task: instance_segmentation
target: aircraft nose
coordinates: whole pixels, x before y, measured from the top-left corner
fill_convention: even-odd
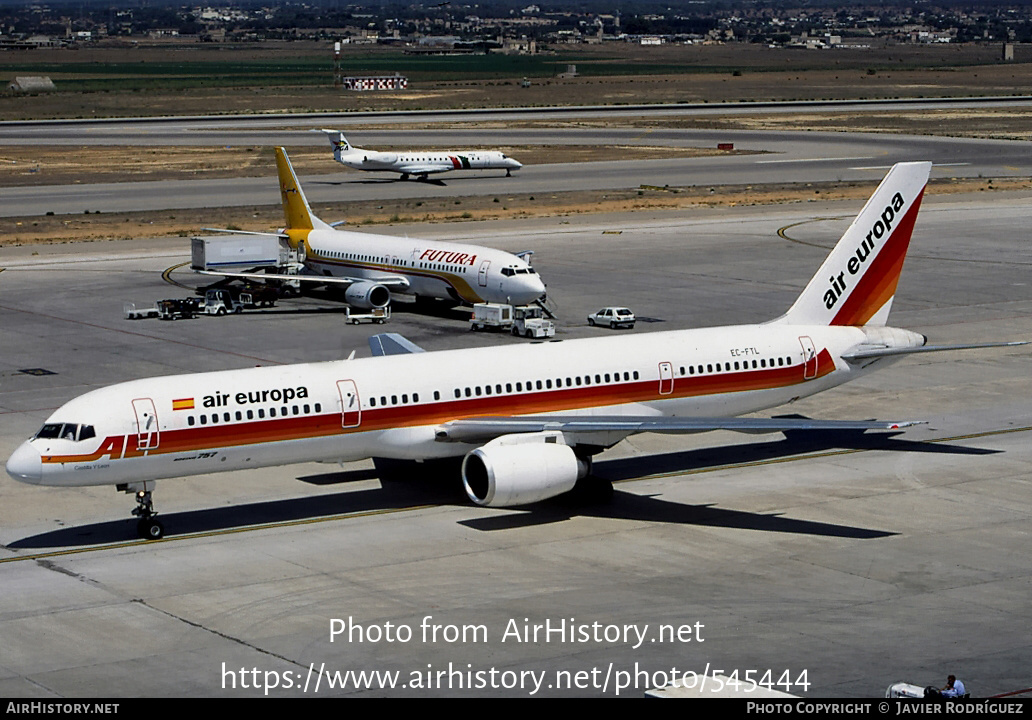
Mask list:
[[[523,164],[514,159],[510,158],[508,160],[508,164],[511,169],[517,169],[522,168]]]
[[[533,296],[532,299],[537,299],[545,295],[546,289],[544,282],[538,275],[532,275],[524,278],[523,286],[528,295]]]
[[[42,470],[41,455],[39,451],[28,442],[25,442],[14,451],[6,463],[6,471],[14,479],[23,482],[33,484],[39,484],[41,480]]]

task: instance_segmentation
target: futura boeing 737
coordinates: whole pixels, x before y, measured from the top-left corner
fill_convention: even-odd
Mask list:
[[[306,272],[297,275],[223,270],[201,271],[209,274],[244,279],[344,286],[347,303],[367,310],[387,306],[392,293],[471,304],[491,302],[519,305],[529,304],[545,297],[545,284],[524,256],[476,245],[431,241],[340,230],[322,221],[313,214],[284,149],[276,147],[276,158],[286,225],[281,233],[251,233],[277,236],[296,253]]]
[[[399,172],[403,181],[414,175],[426,180],[428,175],[460,170],[506,170],[506,176],[523,167],[521,163],[499,151],[468,150],[464,151],[383,152],[352,147],[340,131],[323,129],[334,148],[333,153],[336,161],[351,168],[367,171]]]
[[[45,420],[39,432],[16,449],[6,464],[7,473],[21,482],[55,486],[114,485],[137,496],[138,533],[147,538],[160,538],[164,530],[155,516],[151,494],[158,479],[311,461],[351,461],[366,458],[411,461],[462,457],[461,479],[472,502],[486,506],[526,505],[567,492],[589,475],[592,456],[637,432],[692,433],[721,429],[751,433],[835,429],[891,429],[911,424],[903,421],[860,421],[738,417],[840,386],[912,353],[1022,343],[928,346],[924,335],[886,325],[931,165],[908,162],[894,166],[786,314],[766,323],[483,348],[427,352],[396,335],[373,337],[374,357],[274,367],[263,367],[135,380],[95,390],[66,403]],[[282,191],[290,211],[303,215],[304,205],[288,184]],[[318,230],[301,231],[296,221],[290,234],[298,242]]]

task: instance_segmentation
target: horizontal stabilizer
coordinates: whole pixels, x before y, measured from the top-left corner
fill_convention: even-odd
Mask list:
[[[535,417],[483,417],[450,421],[436,427],[436,440],[442,442],[479,442],[502,435],[551,431],[580,434],[596,432],[633,434],[645,432],[673,434],[683,434],[722,430],[759,434],[789,431],[866,430],[893,430],[924,423],[926,421],[851,421],[817,420],[806,418],[668,417],[654,416],[539,416]]]
[[[958,350],[1017,346],[1029,344],[1028,341],[1014,341],[1010,342],[999,342],[968,344],[942,345],[913,347],[906,347],[892,348],[894,347],[861,349],[851,353],[843,354],[842,358],[851,362],[856,362],[869,359],[919,353]]]
[[[398,355],[418,353],[422,353],[426,351],[397,333],[382,333],[370,337],[368,341],[373,355],[378,356]]]

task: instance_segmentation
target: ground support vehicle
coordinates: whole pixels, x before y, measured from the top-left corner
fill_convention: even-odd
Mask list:
[[[368,321],[373,323],[382,324],[386,323],[391,317],[390,306],[374,308],[369,313],[354,313],[350,307],[345,308],[346,322],[357,325],[361,322]]]

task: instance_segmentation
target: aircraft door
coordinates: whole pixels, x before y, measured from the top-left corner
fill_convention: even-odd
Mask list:
[[[479,271],[479,277],[478,279],[480,287],[487,287],[488,281],[488,271],[490,264],[490,260],[486,260],[482,262]]]
[[[672,364],[669,362],[661,362],[659,365],[660,376],[659,387],[659,395],[667,395],[673,393],[674,380]]]
[[[150,398],[141,398],[132,400],[137,426],[136,446],[138,450],[147,450],[156,449],[159,445],[160,436],[154,403]]]
[[[804,379],[812,379],[817,376],[818,366],[818,359],[816,350],[813,342],[811,338],[807,336],[800,336],[799,340],[802,346],[804,355]]]
[[[341,400],[342,427],[346,428],[357,427],[360,425],[361,415],[360,400],[355,382],[352,380],[339,380],[337,384]]]

